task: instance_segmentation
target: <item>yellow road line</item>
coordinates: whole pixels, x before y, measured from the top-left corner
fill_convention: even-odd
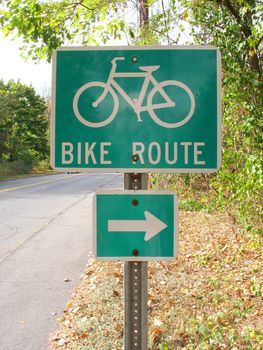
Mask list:
[[[0,190],[0,193],[12,191],[20,189],[28,188],[39,185],[53,182],[61,180],[66,179],[70,179],[72,177],[68,177],[68,178],[65,175],[65,177],[53,179],[52,180],[48,180],[35,183],[24,185],[19,186],[15,187],[8,188]],[[80,174],[75,174],[75,176],[78,175],[82,175]]]

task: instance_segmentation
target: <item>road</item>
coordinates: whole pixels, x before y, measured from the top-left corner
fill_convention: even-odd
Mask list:
[[[50,333],[56,329],[56,319],[61,315],[74,288],[78,283],[92,250],[91,223],[91,205],[93,192],[99,189],[123,188],[123,177],[119,174],[60,174],[54,175],[0,182],[0,350],[47,350],[47,343]]]

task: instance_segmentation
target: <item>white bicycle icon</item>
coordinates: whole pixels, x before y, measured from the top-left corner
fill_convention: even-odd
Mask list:
[[[88,127],[97,128],[103,127],[111,123],[118,113],[119,107],[119,99],[115,90],[122,96],[133,109],[137,116],[137,122],[143,122],[139,113],[147,111],[155,123],[165,128],[177,128],[187,123],[193,115],[195,108],[195,99],[192,92],[189,87],[180,81],[170,80],[159,82],[151,75],[160,68],[160,65],[152,66],[139,66],[140,72],[116,72],[117,65],[116,61],[125,60],[125,57],[116,57],[111,61],[112,67],[106,83],[98,81],[89,82],[80,87],[75,94],[73,101],[73,108],[75,115],[80,122]],[[167,121],[160,119],[157,111],[174,107],[176,108],[176,104],[165,90],[168,87],[174,87],[179,88],[188,100],[187,105],[182,115],[174,117],[174,111]],[[117,82],[115,78],[144,78],[141,90],[137,98],[132,99]],[[149,92],[146,105],[143,105],[147,90],[150,83],[154,84],[152,90]],[[96,110],[103,102],[107,105],[100,112],[99,120],[96,114]],[[80,109],[80,100],[85,98],[85,108]],[[161,96],[162,101],[153,102],[157,95]],[[91,108],[92,111],[86,112],[87,108]]]

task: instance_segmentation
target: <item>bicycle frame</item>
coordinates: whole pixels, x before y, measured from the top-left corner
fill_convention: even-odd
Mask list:
[[[116,72],[116,68],[117,66],[116,61],[125,59],[121,57],[117,57],[112,60],[112,68],[109,74],[105,89],[102,94],[93,104],[94,107],[97,107],[103,100],[106,96],[108,92],[110,86],[114,87],[119,93],[128,103],[134,110],[137,114],[139,122],[141,119],[139,113],[144,111],[148,111],[149,108],[154,109],[160,108],[174,107],[175,104],[161,87],[158,88],[159,83],[152,75],[151,71],[141,72]],[[116,78],[144,78],[144,80],[138,99],[132,100],[129,95],[125,92],[115,79]],[[147,89],[150,83],[150,82],[154,85],[165,101],[161,103],[149,105],[142,106],[143,101],[145,97]]]

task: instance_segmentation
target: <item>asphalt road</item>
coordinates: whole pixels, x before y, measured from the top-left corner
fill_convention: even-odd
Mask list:
[[[72,292],[76,286],[92,251],[91,220],[92,211],[91,206],[93,192],[99,189],[108,189],[123,188],[123,176],[119,174],[60,174],[55,175],[0,182],[0,350],[47,350],[47,344],[50,333],[56,329],[56,320],[62,313]]]

